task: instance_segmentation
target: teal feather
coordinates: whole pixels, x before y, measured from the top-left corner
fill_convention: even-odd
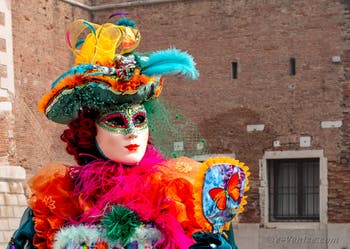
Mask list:
[[[119,19],[116,24],[122,26],[124,26],[129,27],[136,28],[136,23],[132,20],[129,19],[125,17],[124,17],[120,19]]]
[[[86,21],[82,21],[82,23],[86,26],[92,31],[95,36],[96,36],[96,29],[92,26],[94,25],[92,25]]]
[[[141,224],[137,216],[134,212],[127,208],[119,205],[111,206],[110,212],[103,217],[101,221],[102,226],[105,228],[104,236],[108,238],[112,242],[118,242],[124,244],[126,244],[131,237],[132,237],[135,232],[136,228]]]
[[[76,74],[83,74],[88,71],[92,69],[93,69],[94,65],[90,64],[80,64],[72,68],[71,69],[60,76],[52,83],[51,88],[53,88],[62,80],[68,76],[70,76]]]
[[[198,79],[199,74],[195,66],[196,64],[194,61],[192,56],[185,52],[183,52],[175,48],[154,52],[150,54],[147,61],[140,61],[142,74],[150,76],[159,75],[159,76],[172,75],[183,75],[191,79]]]
[[[75,45],[75,48],[77,48],[84,43],[85,39],[81,39],[77,41]]]

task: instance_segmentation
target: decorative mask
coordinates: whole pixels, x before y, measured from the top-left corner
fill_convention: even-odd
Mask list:
[[[134,165],[139,163],[143,157],[145,153],[148,141],[149,132],[146,112],[143,105],[124,105],[116,107],[113,111],[100,115],[97,121],[97,128],[96,143],[102,155],[107,158],[127,165]]]

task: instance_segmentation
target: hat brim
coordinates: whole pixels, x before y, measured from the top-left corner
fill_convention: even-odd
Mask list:
[[[46,116],[52,121],[63,124],[67,124],[74,119],[78,117],[78,112],[82,109],[87,108],[101,112],[105,112],[112,109],[114,106],[126,104],[140,104],[158,95],[157,92],[159,92],[161,87],[161,81],[152,81],[138,88],[137,92],[129,93],[124,93],[114,90],[110,87],[97,82],[89,82],[83,85],[80,85],[73,88],[64,90],[58,94],[46,108],[45,111]]]

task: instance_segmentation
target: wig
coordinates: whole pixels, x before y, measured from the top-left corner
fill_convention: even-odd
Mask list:
[[[61,140],[67,143],[66,149],[69,154],[73,155],[76,161],[79,165],[83,165],[89,162],[94,160],[103,158],[99,152],[97,148],[95,143],[95,139],[97,132],[95,121],[99,114],[98,112],[88,109],[84,109],[78,113],[78,117],[69,123],[67,129],[65,129],[61,136]]]

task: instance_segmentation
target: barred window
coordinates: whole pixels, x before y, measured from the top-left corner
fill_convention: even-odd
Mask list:
[[[269,221],[274,222],[303,221],[301,222],[309,221],[314,222],[320,220],[319,209],[319,193],[320,189],[319,158],[305,158],[301,159],[271,159],[267,160],[268,174],[269,198]]]

